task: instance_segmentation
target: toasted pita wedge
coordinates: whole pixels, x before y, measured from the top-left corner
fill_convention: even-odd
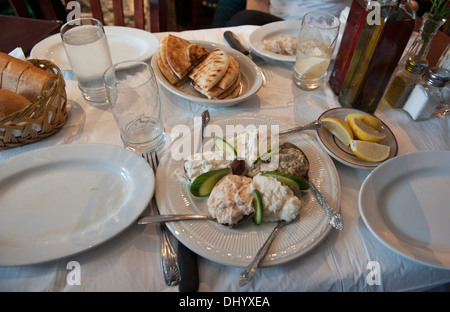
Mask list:
[[[202,47],[198,45],[178,37],[169,34],[167,38],[166,53],[167,62],[177,77],[181,79],[185,76],[200,62],[208,55],[209,51]]]
[[[228,94],[228,96],[224,99],[229,99],[238,97],[241,93],[242,89],[240,83],[229,96]]]
[[[219,99],[223,99],[234,98],[238,96],[240,92],[241,80],[241,75],[239,71],[237,78],[233,84],[226,90],[218,96],[216,97]]]
[[[240,83],[234,90],[231,91],[233,92],[226,97],[222,99],[225,99],[223,100],[230,99],[238,97],[241,91],[241,88]]]
[[[199,87],[204,90],[208,91],[218,83],[224,76],[230,64],[230,60],[227,53],[221,49],[216,49],[208,55],[198,66],[193,69],[189,76],[195,83]]]
[[[160,44],[160,48],[158,54],[158,60],[157,58],[159,68],[161,72],[170,83],[174,85],[178,83],[181,79],[177,76],[176,76],[167,62],[166,54],[167,48],[167,38],[169,37],[165,37],[161,40]]]
[[[222,89],[217,87],[214,87],[209,90],[205,90],[201,88],[194,82],[192,82],[193,87],[199,92],[206,96],[209,99],[213,99],[217,97],[222,93],[226,91]]]
[[[208,99],[223,99],[230,95],[235,88],[240,85],[240,74],[239,72],[235,80],[232,84],[228,89],[224,90],[216,86],[215,86],[209,90],[206,90],[202,89],[197,85],[193,81],[193,87],[199,92],[208,97]]]
[[[239,73],[239,63],[230,55],[229,54],[230,64],[228,68],[228,69],[223,77],[215,86],[224,90],[228,89],[235,81],[236,80]]]

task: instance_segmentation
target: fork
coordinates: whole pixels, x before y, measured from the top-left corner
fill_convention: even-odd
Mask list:
[[[161,241],[161,262],[163,275],[165,282],[168,286],[175,286],[179,284],[181,279],[179,266],[178,261],[178,257],[170,240],[168,232],[165,223],[160,223]],[[159,163],[158,157],[156,151],[151,151],[149,156],[149,153],[143,153],[142,156],[151,166],[155,175],[158,167]],[[157,214],[160,214],[159,209],[156,202],[155,196],[154,195],[151,202],[151,206]]]
[[[266,254],[271,244],[280,231],[282,227],[283,227],[293,221],[279,221],[265,242],[256,254],[254,258],[250,263],[241,273],[239,282],[239,286],[242,287],[251,281],[254,277],[259,264]]]

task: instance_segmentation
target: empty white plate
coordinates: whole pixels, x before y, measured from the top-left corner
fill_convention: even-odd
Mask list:
[[[113,63],[116,63],[127,60],[131,60],[144,61],[148,60],[159,47],[159,40],[150,32],[139,29],[129,27],[113,26],[104,26],[105,32],[107,37]],[[46,59],[51,61],[57,65],[61,70],[71,70],[70,64],[66,55],[60,34],[56,34],[42,40],[33,47],[30,54],[32,59]]]
[[[450,268],[450,205],[450,151],[426,151],[400,155],[380,165],[370,173],[362,185],[359,196],[359,208],[361,216],[370,231],[384,244],[396,252],[418,262],[441,268]]]
[[[43,262],[71,255],[91,248],[113,237],[132,224],[147,206],[154,192],[155,180],[151,168],[143,158],[127,149],[111,145],[95,144],[61,145],[39,149],[19,155],[0,163],[0,266],[22,265]]]

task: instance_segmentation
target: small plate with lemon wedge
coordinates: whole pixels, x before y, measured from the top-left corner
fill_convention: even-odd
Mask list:
[[[326,121],[325,127],[318,129],[316,133],[319,143],[327,152],[332,157],[338,161],[353,168],[364,169],[373,169],[385,161],[396,156],[398,149],[398,145],[395,136],[386,124],[378,118],[372,115],[357,109],[349,108],[333,108],[322,113],[319,118],[320,121]]]

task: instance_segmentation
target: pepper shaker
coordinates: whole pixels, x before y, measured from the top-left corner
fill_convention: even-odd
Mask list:
[[[428,62],[424,62],[422,58],[420,59],[409,58],[406,62],[405,67],[400,69],[394,76],[384,96],[384,98],[392,107],[397,108],[402,108],[407,100],[415,85],[421,82],[423,74],[428,67]]]

